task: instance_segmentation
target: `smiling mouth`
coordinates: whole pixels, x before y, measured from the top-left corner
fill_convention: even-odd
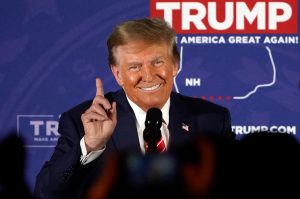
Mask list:
[[[158,89],[161,85],[162,84],[156,84],[156,85],[149,87],[140,87],[141,90],[146,91],[153,91]]]

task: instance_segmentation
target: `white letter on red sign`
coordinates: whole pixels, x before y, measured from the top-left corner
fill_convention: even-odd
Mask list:
[[[179,10],[180,8],[180,3],[178,2],[157,2],[156,5],[156,9],[159,10],[163,10],[164,12],[164,20],[167,21],[172,27],[173,17],[173,10]]]
[[[237,30],[244,30],[245,28],[245,18],[251,25],[255,19],[256,17],[257,19],[257,29],[260,30],[265,30],[266,26],[266,9],[265,2],[257,2],[253,8],[254,9],[250,10],[245,2],[237,2],[236,7],[236,26]]]
[[[199,31],[200,30],[206,30],[206,28],[204,24],[202,22],[203,19],[206,15],[206,10],[205,6],[201,3],[197,2],[183,2],[182,5],[182,29],[185,30],[190,30],[190,23],[193,23]],[[191,15],[191,10],[196,10],[197,12],[197,14],[193,15]]]
[[[290,19],[292,15],[292,10],[290,5],[284,2],[270,2],[269,5],[269,29],[272,30],[276,30],[277,28],[277,24],[278,22],[282,22],[286,21]],[[282,15],[277,15],[279,9],[280,10],[284,11]]]
[[[217,19],[217,11],[216,2],[209,2],[208,5],[208,21],[211,27],[217,30],[225,30],[231,27],[233,22],[233,12],[234,14],[233,6],[233,2],[226,2],[225,5],[225,20],[222,22],[218,22]]]

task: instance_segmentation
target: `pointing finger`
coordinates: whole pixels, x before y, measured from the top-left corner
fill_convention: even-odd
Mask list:
[[[102,82],[100,78],[96,78],[96,96],[99,95],[104,96],[104,93],[103,86]]]

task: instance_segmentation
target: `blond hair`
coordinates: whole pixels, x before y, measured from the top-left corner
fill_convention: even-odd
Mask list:
[[[142,19],[132,20],[124,22],[116,26],[114,30],[109,37],[107,41],[108,53],[108,61],[110,66],[116,65],[115,57],[113,52],[115,48],[121,45],[125,45],[132,41],[143,41],[152,44],[165,42],[170,48],[170,51],[173,58],[173,61],[178,63],[180,59],[176,44],[176,34],[166,21],[156,18],[144,18]]]

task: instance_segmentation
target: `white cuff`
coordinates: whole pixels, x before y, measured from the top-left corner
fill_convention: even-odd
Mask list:
[[[80,145],[82,154],[80,158],[80,161],[82,165],[85,165],[89,163],[99,157],[104,151],[106,147],[105,145],[104,148],[96,151],[91,151],[88,155],[87,152],[85,144],[84,137],[80,140]]]

